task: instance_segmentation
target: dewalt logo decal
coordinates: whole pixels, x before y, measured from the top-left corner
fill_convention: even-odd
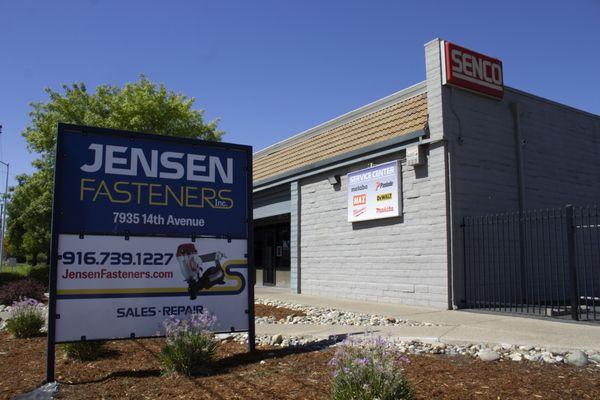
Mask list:
[[[377,201],[385,201],[392,200],[392,193],[385,193],[383,194],[377,195]]]

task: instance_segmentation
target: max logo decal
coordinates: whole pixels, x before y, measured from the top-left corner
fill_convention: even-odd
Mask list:
[[[353,196],[353,205],[355,206],[362,205],[366,204],[366,194],[360,194],[362,195],[357,195]]]

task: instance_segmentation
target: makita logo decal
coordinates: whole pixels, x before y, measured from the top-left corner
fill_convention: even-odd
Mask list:
[[[393,186],[393,182],[391,181],[387,181],[383,182],[379,181],[376,181],[375,184],[375,189],[376,191],[381,189]]]
[[[394,211],[394,207],[392,206],[388,206],[384,207],[377,207],[376,209],[376,213],[385,213]]]

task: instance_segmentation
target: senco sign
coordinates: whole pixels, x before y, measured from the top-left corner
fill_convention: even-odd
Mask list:
[[[502,61],[476,52],[446,41],[441,41],[442,64],[442,74],[443,84],[451,84],[469,90],[499,99],[503,97],[504,91]]]

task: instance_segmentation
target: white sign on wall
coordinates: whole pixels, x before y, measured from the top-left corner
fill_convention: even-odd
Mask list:
[[[399,216],[402,214],[401,187],[401,176],[400,172],[401,168],[399,161],[393,161],[350,173],[347,175],[348,189],[348,222],[354,222]]]

